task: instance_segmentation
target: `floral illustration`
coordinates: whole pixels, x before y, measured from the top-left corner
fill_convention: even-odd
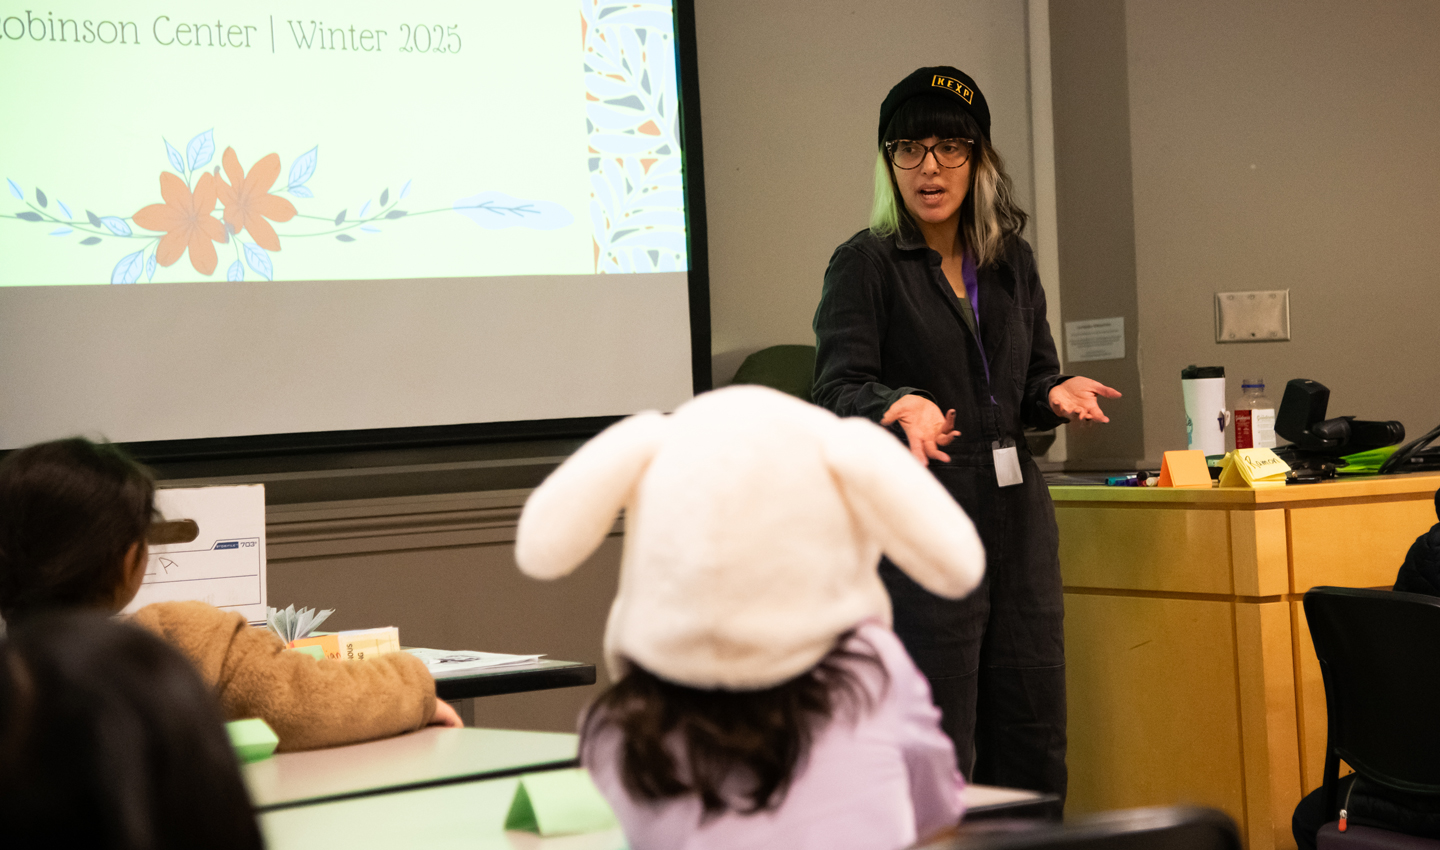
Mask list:
[[[582,33],[591,183],[591,217],[596,272],[681,271],[687,269],[687,257],[678,88],[674,59],[673,15],[670,2],[616,2],[604,0],[581,0]]]
[[[296,209],[290,201],[269,192],[280,172],[280,160],[278,154],[271,153],[254,164],[248,177],[242,169],[233,148],[227,148],[222,158],[223,169],[230,182],[218,180],[217,192],[224,206],[224,221],[229,233],[239,233],[248,229],[256,244],[268,251],[275,252],[281,251],[278,236],[266,219],[282,222],[290,221],[296,214]]]
[[[49,237],[80,237],[74,244],[88,249],[120,239],[127,249],[110,271],[110,283],[129,284],[154,279],[158,268],[170,268],[188,252],[193,270],[208,277],[216,272],[220,259],[215,245],[226,245],[235,253],[224,274],[227,281],[244,281],[247,270],[266,280],[275,280],[274,257],[286,240],[331,237],[340,244],[355,243],[361,238],[378,238],[385,228],[431,214],[458,213],[486,229],[515,227],[552,231],[573,224],[573,215],[561,205],[550,201],[520,199],[489,190],[433,209],[413,210],[400,206],[413,189],[408,179],[394,195],[388,187],[361,204],[354,216],[349,206],[333,214],[318,214],[316,195],[307,184],[318,169],[318,145],[292,160],[283,188],[275,188],[283,167],[278,153],[263,154],[246,172],[234,147],[225,148],[220,165],[210,168],[216,148],[213,129],[194,136],[182,152],[162,138],[170,170],[159,173],[160,202],[143,206],[131,216],[99,215],[87,209],[81,219],[61,200],[52,201],[41,188],[34,188],[32,201],[13,178],[5,181],[11,195],[27,208],[9,215],[0,210],[0,220],[54,225]],[[303,212],[292,199],[300,199],[306,206]],[[273,224],[287,225],[284,236]],[[222,208],[219,219],[215,217],[217,202]]]
[[[166,203],[147,206],[136,212],[133,218],[135,224],[147,230],[165,232],[158,245],[156,255],[159,265],[166,267],[173,265],[188,249],[194,270],[205,275],[213,274],[217,263],[217,256],[213,242],[227,242],[225,227],[212,216],[217,200],[215,181],[209,173],[200,174],[194,192],[178,177],[169,171],[160,174],[161,194]]]

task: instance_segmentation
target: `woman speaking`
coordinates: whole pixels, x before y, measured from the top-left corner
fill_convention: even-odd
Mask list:
[[[1108,422],[1096,400],[1121,394],[1088,378],[1061,375],[1032,250],[1020,235],[1028,217],[1013,201],[1011,182],[990,140],[990,113],[983,95],[970,77],[953,67],[919,68],[893,88],[881,106],[871,225],[837,248],[830,261],[814,323],[818,343],[814,399],[841,416],[862,416],[900,430],[912,449],[973,519],[987,551],[987,576],[972,596],[951,601],[930,594],[887,561],[880,569],[893,603],[895,630],[928,680],[964,773],[975,782],[1053,792],[1063,801],[1066,787],[1063,607],[1056,524],[1049,493],[1022,437],[1025,427],[1051,428],[1067,420]]]

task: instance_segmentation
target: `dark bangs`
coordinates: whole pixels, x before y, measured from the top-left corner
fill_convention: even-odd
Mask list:
[[[885,142],[900,139],[919,140],[931,137],[943,138],[968,138],[978,142],[983,138],[979,127],[972,117],[955,103],[953,96],[921,95],[909,100],[896,112],[885,132]]]

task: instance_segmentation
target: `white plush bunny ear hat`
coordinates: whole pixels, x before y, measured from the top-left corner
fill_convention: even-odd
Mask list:
[[[954,598],[973,590],[982,578],[985,554],[970,520],[942,487],[890,433],[864,419],[844,419],[771,389],[743,385],[703,394],[667,416],[651,412],[628,417],[600,434],[563,463],[531,496],[520,518],[515,556],[523,572],[544,580],[568,574],[600,545],[623,507],[627,515],[619,588],[608,621],[604,652],[613,677],[622,676],[627,658],[665,679],[696,688],[766,689],[805,672],[832,650],[837,637],[870,617],[890,622],[890,603],[876,568],[882,552],[930,592]]]

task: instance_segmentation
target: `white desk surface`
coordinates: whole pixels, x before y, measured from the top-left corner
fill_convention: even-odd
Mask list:
[[[417,784],[474,777],[481,778],[498,773],[558,766],[577,757],[578,738],[576,734],[479,729],[454,729],[431,727],[393,738],[324,750],[282,754],[244,766],[243,773],[254,805],[260,809],[407,787]]]
[[[1045,796],[1033,791],[995,786],[977,785],[969,785],[961,792],[967,811],[989,807],[1037,800]]]
[[[348,850],[390,850],[409,847],[450,850],[624,850],[627,842],[618,828],[596,833],[545,838],[529,833],[503,830],[503,823],[520,779],[514,777],[448,785],[295,807],[260,814],[260,822],[268,850],[312,850],[335,846]]]
[[[503,830],[504,819],[520,779],[511,777],[412,790],[301,806],[263,813],[259,818],[268,849],[277,850],[314,850],[321,847],[343,847],[347,850],[385,850],[402,847],[424,847],[433,850],[468,848],[472,850],[623,850],[628,846],[619,828],[590,834],[544,838],[528,833]],[[971,785],[964,790],[967,809],[1032,800],[1042,796],[1027,790]]]

